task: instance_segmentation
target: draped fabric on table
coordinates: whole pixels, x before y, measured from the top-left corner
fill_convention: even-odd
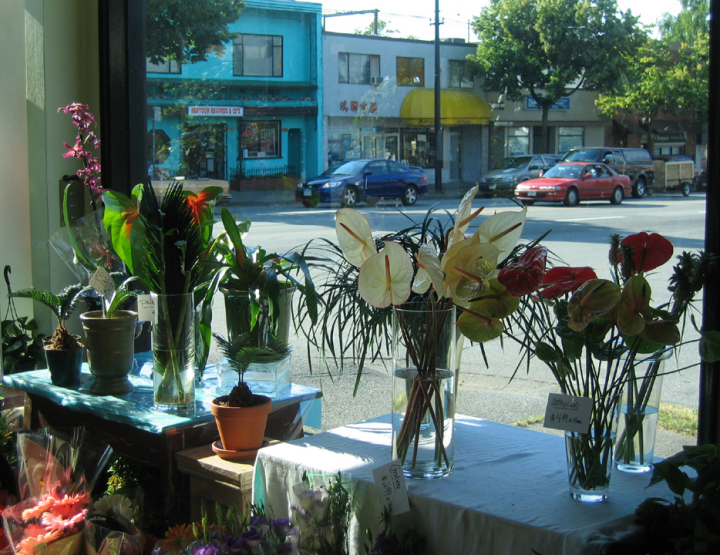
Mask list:
[[[631,525],[636,506],[647,497],[673,497],[663,483],[645,491],[649,476],[614,473],[610,488],[610,498],[604,503],[588,505],[572,500],[569,495],[564,441],[561,437],[458,415],[456,419],[455,470],[449,477],[428,481],[407,480],[411,509],[409,521],[427,536],[430,552],[492,555],[528,553],[578,554],[594,552],[587,543],[602,531],[610,531]],[[372,469],[390,462],[390,418],[386,416],[260,450],[256,463],[253,502],[262,502],[278,517],[288,515],[288,494],[293,484],[300,481],[303,471],[331,474],[339,471],[352,473],[355,515],[350,526],[351,553],[364,553],[365,528],[369,526],[375,535],[378,531],[378,520],[381,510],[372,477]]]

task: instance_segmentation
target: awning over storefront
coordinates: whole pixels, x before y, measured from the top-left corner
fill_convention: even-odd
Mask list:
[[[484,125],[489,124],[492,114],[491,109],[487,102],[474,91],[459,89],[442,89],[441,94],[441,125]],[[419,88],[411,91],[406,97],[401,107],[400,116],[406,124],[413,125],[434,126],[434,88]]]

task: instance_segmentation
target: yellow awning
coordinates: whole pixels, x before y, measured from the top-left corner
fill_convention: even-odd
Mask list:
[[[489,124],[492,114],[491,109],[487,102],[474,91],[459,89],[441,89],[441,125],[478,125]],[[419,88],[411,91],[404,100],[400,112],[400,116],[406,124],[429,126],[434,125],[434,88]]]

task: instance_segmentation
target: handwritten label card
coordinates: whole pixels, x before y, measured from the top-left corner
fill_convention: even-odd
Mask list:
[[[146,322],[156,323],[156,309],[154,299],[151,295],[142,294],[137,296],[138,304],[138,320]]]
[[[373,474],[380,501],[387,507],[390,514],[394,516],[406,512],[410,510],[406,484],[400,461],[394,461],[386,465],[373,469]]]
[[[97,290],[109,303],[115,293],[115,285],[113,279],[106,270],[101,267],[98,267],[89,282],[90,286]]]
[[[549,396],[545,414],[544,427],[551,428],[580,433],[588,433],[592,408],[592,399],[588,398],[562,394],[550,393]]]

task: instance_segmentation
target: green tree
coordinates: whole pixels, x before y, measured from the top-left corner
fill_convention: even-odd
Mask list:
[[[374,21],[369,24],[365,29],[355,29],[354,34],[362,35],[367,36],[388,36],[391,34],[397,34],[400,32],[397,30],[392,30],[388,28],[388,22],[378,19],[377,22],[377,34],[375,31],[375,25]]]
[[[214,50],[220,55],[224,50],[224,44],[236,37],[237,33],[229,33],[228,26],[238,20],[245,5],[242,0],[146,0],[146,41],[147,55],[152,63],[160,63],[167,60],[175,60],[181,63],[193,63],[206,60],[209,52]]]
[[[637,48],[644,38],[644,32],[637,26],[638,19],[629,12],[618,12],[616,0],[491,0],[490,6],[483,8],[479,17],[474,18],[474,29],[480,40],[476,55],[468,57],[474,62],[475,70],[485,81],[485,89],[502,92],[510,100],[520,101],[528,93],[542,111],[542,151],[546,151],[547,125],[550,106],[565,96],[569,96],[578,90],[608,90],[617,86],[624,72],[628,55]]]
[[[659,23],[659,27],[662,39],[690,44],[694,44],[697,38],[709,34],[709,20],[710,0],[681,0],[682,8],[678,15],[665,14]]]
[[[677,51],[671,49],[666,41],[650,40],[628,59],[629,68],[624,86],[620,89],[607,94],[601,94],[595,103],[603,115],[610,118],[621,112],[638,115],[648,128],[648,150],[652,153],[654,149],[653,122],[660,113],[679,115],[685,111],[706,110],[708,101],[709,81],[709,36],[701,34],[695,38],[695,45],[681,43]]]

